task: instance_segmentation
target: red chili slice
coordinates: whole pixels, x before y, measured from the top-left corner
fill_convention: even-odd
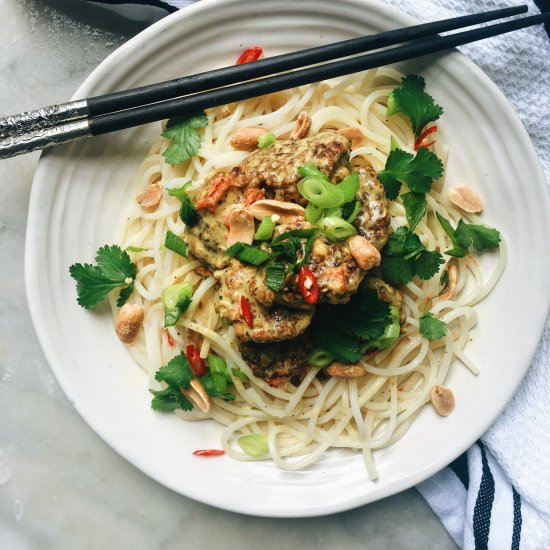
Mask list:
[[[258,46],[257,46],[244,50],[237,60],[235,65],[238,65],[258,60],[263,53],[263,49]]]
[[[421,147],[428,147],[434,144],[435,140],[427,144],[422,143],[426,138],[430,134],[438,131],[438,129],[437,125],[435,125],[423,131],[419,138],[415,141],[414,148],[415,152],[416,151]]]
[[[251,329],[253,325],[253,316],[248,302],[245,296],[241,296],[240,307],[241,305],[241,312],[247,324]]]
[[[168,344],[171,348],[172,347],[174,346],[174,342],[169,331],[166,331],[166,335]]]
[[[200,449],[202,450],[197,450],[192,453],[193,455],[200,456],[221,456],[225,454],[225,451],[216,449]]]
[[[298,278],[298,284],[300,291],[306,302],[310,304],[314,304],[317,302],[318,298],[319,291],[318,286],[316,279],[314,275],[308,267],[302,266],[299,273]]]
[[[185,350],[185,354],[188,360],[191,367],[198,376],[203,376],[206,371],[206,367],[204,359],[200,357],[200,351],[192,345],[187,345]]]

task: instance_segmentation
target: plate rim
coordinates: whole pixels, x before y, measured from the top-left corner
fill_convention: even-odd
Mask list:
[[[55,348],[49,344],[45,322],[39,308],[35,307],[38,286],[33,278],[38,272],[33,262],[35,245],[39,236],[35,233],[33,221],[39,214],[40,203],[38,199],[40,184],[48,170],[50,163],[64,159],[63,155],[51,150],[42,154],[33,179],[29,208],[25,244],[25,281],[27,301],[32,321],[46,359],[64,393],[82,418],[102,440],[127,461],[158,482],[187,497],[223,509],[240,513],[268,517],[285,517],[289,518],[321,516],[351,509],[407,489],[426,479],[446,466],[475,442],[497,419],[517,391],[528,371],[543,333],[550,303],[550,287],[546,297],[546,308],[541,308],[539,328],[536,339],[526,355],[529,359],[516,384],[510,385],[506,394],[506,403],[494,415],[487,415],[483,426],[479,425],[474,435],[463,439],[462,444],[451,449],[442,457],[416,472],[387,485],[384,495],[368,499],[368,491],[359,497],[332,506],[328,505],[312,509],[278,510],[252,510],[250,506],[233,501],[230,506],[208,495],[185,493],[167,478],[151,471],[149,467],[120,449],[115,441],[94,424],[93,415],[81,409],[71,397],[70,383],[65,379],[62,369],[57,369],[58,358]],[[198,12],[207,11],[224,5],[238,4],[240,0],[203,0],[167,16],[139,33],[114,51],[93,70],[73,95],[73,99],[85,97],[89,88],[93,87],[105,69],[134,51],[135,47],[164,29],[172,26]],[[492,89],[493,96],[504,105],[517,132],[529,152],[529,163],[538,174],[536,185],[545,191],[546,200],[543,208],[546,212],[546,225],[550,228],[550,201],[548,197],[545,174],[531,139],[520,118],[501,90],[477,64],[455,49],[451,55],[460,56],[462,62],[482,81],[483,85]],[[419,20],[391,5],[385,4],[378,0],[345,0],[347,4],[370,8],[382,13],[387,12],[408,25],[417,24]]]

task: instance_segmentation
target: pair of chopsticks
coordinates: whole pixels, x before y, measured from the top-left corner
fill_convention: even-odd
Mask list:
[[[151,85],[70,102],[0,119],[0,158],[6,158],[74,140],[108,133],[168,118],[192,113],[209,108],[291,88],[452,49],[458,46],[550,21],[550,13],[514,19],[510,21],[443,36],[438,33],[445,32],[524,13],[528,10],[526,4],[512,7],[418,25],[353,39],[220,69],[201,73]],[[349,57],[372,50],[379,50],[371,54]],[[381,49],[403,43],[393,48]]]

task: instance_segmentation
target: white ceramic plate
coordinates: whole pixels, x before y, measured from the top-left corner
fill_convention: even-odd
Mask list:
[[[219,446],[219,427],[210,422],[186,423],[173,416],[151,412],[145,376],[116,337],[107,308],[88,313],[77,305],[68,266],[76,261],[91,261],[99,245],[113,242],[122,207],[137,193],[127,183],[155,137],[158,125],[146,126],[57,149],[43,155],[33,184],[26,247],[26,279],[29,304],[38,335],[55,375],[71,402],[89,425],[122,456],[161,483],[184,495],[225,509],[257,515],[291,517],[320,515],[349,509],[401,491],[427,478],[453,460],[486,430],[510,398],[526,372],[541,334],[550,296],[546,278],[550,268],[548,256],[530,252],[546,250],[550,213],[544,177],[524,127],[495,85],[466,57],[454,52],[440,58],[408,63],[399,68],[426,76],[430,92],[446,110],[439,127],[451,149],[447,182],[467,181],[479,188],[485,200],[484,221],[501,229],[510,250],[509,264],[495,291],[479,306],[479,324],[466,351],[482,370],[476,378],[457,363],[448,381],[456,395],[457,407],[451,416],[442,420],[427,406],[405,437],[394,446],[375,455],[380,477],[377,482],[369,482],[360,455],[332,450],[316,465],[302,472],[282,472],[269,462],[238,462],[226,457],[206,460],[191,456],[191,450]],[[85,97],[153,82],[232,63],[245,46],[261,44],[270,55],[412,24],[414,20],[391,8],[371,1],[220,0],[200,2],[155,24],[119,49],[97,68],[78,90],[76,97]]]

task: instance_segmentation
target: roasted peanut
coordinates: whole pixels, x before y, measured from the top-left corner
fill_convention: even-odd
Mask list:
[[[337,129],[337,133],[341,134],[349,138],[351,141],[352,150],[360,146],[362,142],[365,137],[361,130],[358,128],[343,128],[338,130]]]
[[[192,379],[190,383],[191,388],[188,391],[188,396],[204,413],[208,413],[210,409],[211,405],[211,400],[204,387],[201,382],[197,379]]]
[[[126,304],[120,309],[115,327],[118,338],[124,343],[129,344],[134,341],[144,320],[144,309],[142,306],[135,304]]]
[[[450,263],[447,269],[449,277],[449,280],[447,284],[443,289],[439,295],[440,300],[447,300],[451,299],[454,294],[456,288],[458,275],[458,268],[454,262]]]
[[[160,203],[162,197],[163,189],[161,182],[157,182],[149,185],[136,196],[136,202],[141,206],[142,210],[147,211],[153,211],[157,208]]]
[[[443,416],[447,416],[451,413],[455,406],[455,399],[452,391],[447,387],[439,385],[432,386],[430,393],[430,399],[434,408],[439,415]]]
[[[298,116],[294,130],[291,133],[289,137],[293,140],[302,139],[308,136],[312,124],[312,120],[306,111],[302,111]]]
[[[349,365],[342,363],[334,362],[327,368],[327,372],[330,376],[340,378],[346,378],[350,379],[359,378],[367,374],[363,367],[360,365]]]
[[[254,219],[251,213],[244,208],[236,207],[230,212],[228,219],[228,225],[229,231],[227,239],[227,247],[229,247],[237,242],[242,242],[248,244],[252,244],[255,230]]]
[[[263,199],[255,202],[248,207],[248,210],[254,218],[261,220],[266,216],[280,216],[275,220],[281,224],[287,224],[297,222],[305,217],[305,209],[298,204],[269,199]]]
[[[364,237],[357,235],[349,239],[348,244],[349,249],[352,255],[361,269],[368,270],[380,264],[381,260],[381,255],[377,248],[373,245]]]
[[[252,151],[258,147],[258,138],[267,132],[267,129],[247,127],[238,130],[233,134],[230,140],[230,144],[234,149],[246,151]]]
[[[449,199],[451,202],[463,210],[470,213],[480,213],[483,209],[483,202],[481,198],[474,189],[467,185],[462,183],[450,189],[448,193]]]

